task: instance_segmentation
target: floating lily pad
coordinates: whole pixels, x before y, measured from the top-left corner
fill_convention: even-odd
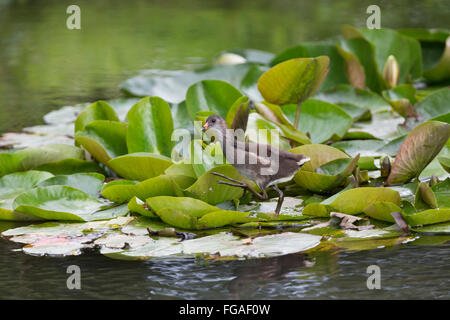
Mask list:
[[[125,215],[129,210],[124,206],[114,207],[110,208],[102,202],[92,197],[81,191],[71,187],[65,186],[50,186],[48,187],[39,187],[26,192],[16,198],[13,205],[15,211],[30,214],[48,220],[85,221],[110,219],[114,217]]]
[[[156,97],[146,97],[137,102],[130,110],[127,115],[128,125],[127,137],[126,140],[129,153],[135,153],[142,152],[153,153],[170,156],[173,145],[171,138],[173,130],[173,121],[170,106],[163,99]]]
[[[418,126],[407,136],[403,142],[392,166],[390,174],[387,180],[387,184],[397,184],[405,182],[415,177],[419,176],[423,169],[429,164],[442,148],[450,137],[450,128],[448,124],[435,121],[428,121]]]
[[[419,184],[416,192],[414,205],[417,210],[423,210],[433,208],[437,208],[438,206],[437,200],[433,190],[424,182],[419,183]]]
[[[311,134],[311,143],[323,143],[332,140],[340,140],[351,126],[354,120],[343,110],[339,106],[316,99],[308,99],[302,103],[301,115],[299,125],[299,131]],[[283,107],[283,110],[290,120],[294,122],[297,105],[288,105]],[[330,127],[330,122],[334,124]]]
[[[162,174],[165,170],[173,164],[170,158],[157,154],[146,153],[142,152],[143,153],[135,153],[123,155],[110,160],[110,161],[106,164],[120,176],[126,179],[142,181]]]
[[[445,207],[450,208],[450,178],[447,178],[446,180],[435,185],[431,188],[436,198],[438,206],[442,208]]]
[[[244,243],[236,236],[223,232],[218,234],[201,238],[179,242],[172,239],[162,238],[151,243],[133,250],[124,250],[120,252],[105,255],[112,258],[131,260],[147,260],[152,258],[202,254],[207,255],[213,255],[217,257],[256,258],[260,258],[283,255],[308,250],[317,246],[320,242],[321,237],[313,235],[301,233],[284,233],[256,238],[249,243]]]
[[[380,201],[379,202],[375,202],[371,204],[364,209],[364,213],[369,216],[373,218],[378,220],[390,222],[395,223],[395,219],[392,217],[391,213],[393,212],[397,212],[401,213],[403,210],[396,204],[392,202]]]
[[[105,120],[96,120],[85,126],[84,130],[76,133],[75,138],[76,142],[82,146],[97,160],[105,165],[113,158],[123,155],[127,153],[126,139],[127,125],[121,122]]]
[[[128,209],[132,212],[137,213],[143,216],[154,218],[158,217],[158,216],[154,214],[151,210],[149,210],[145,202],[136,197],[134,197],[129,201],[128,205]]]
[[[438,90],[437,90],[432,93],[416,104],[416,109],[420,116],[425,120],[427,120],[435,117],[440,116],[449,112],[448,103],[450,96],[450,88],[443,88]]]
[[[321,56],[314,58],[296,58],[285,61],[276,65],[264,73],[258,81],[258,88],[266,101],[278,105],[294,104],[304,100],[314,93],[325,78],[328,71],[329,58],[325,56]]]
[[[0,153],[0,176],[13,172],[30,170],[40,166],[58,161],[69,159],[75,159],[84,160],[84,152],[79,148],[72,146],[56,144],[54,145],[48,145],[38,148],[28,148],[10,153]]]
[[[302,154],[311,159],[302,166],[301,170],[309,171],[314,172],[316,168],[317,168],[331,161],[339,159],[348,159],[349,157],[347,154],[338,149],[334,148],[330,146],[319,144],[308,144],[310,145],[305,145],[289,150],[292,152],[298,154]]]
[[[67,159],[58,161],[51,162],[38,166],[34,168],[36,170],[49,172],[55,175],[62,175],[79,173],[92,172],[101,172],[103,171],[96,162],[78,159]]]
[[[220,80],[204,80],[191,86],[186,93],[186,106],[192,120],[195,120],[195,114],[199,111],[211,111],[219,115],[224,118],[226,117],[229,110],[235,101],[243,95],[238,90],[228,83]]]
[[[77,173],[79,174],[67,175],[61,175],[53,177],[39,183],[38,186],[43,187],[55,185],[60,185],[69,186],[77,189],[83,191],[89,195],[93,197],[97,197],[102,187],[105,176],[97,173]]]
[[[135,186],[139,181],[121,179],[119,180],[115,180],[108,183],[104,185],[101,191],[101,195],[105,198],[116,203],[123,203],[127,202],[136,195],[136,190]]]
[[[436,209],[431,209],[422,211],[412,214],[404,215],[405,221],[411,226],[417,226],[434,224],[449,221],[450,219],[450,208],[440,208]]]
[[[234,179],[247,182],[244,179],[234,167],[230,165],[222,165],[212,169],[200,176],[196,182],[186,189],[187,194],[211,204],[215,205],[229,200],[238,199],[243,196],[244,190],[240,188],[217,183],[218,180],[222,180],[224,179],[210,173],[212,172],[216,172]]]
[[[74,131],[76,132],[84,130],[85,126],[95,120],[103,120],[120,121],[116,113],[112,107],[107,103],[103,101],[97,101],[92,104],[81,112],[78,116],[75,122],[75,127]]]
[[[355,214],[363,212],[370,205],[375,202],[383,201],[386,202],[390,202],[399,206],[401,201],[400,196],[398,192],[392,189],[379,187],[365,187],[361,188],[356,188],[346,191],[342,193],[333,200],[329,205],[333,208],[340,212],[348,214]]]

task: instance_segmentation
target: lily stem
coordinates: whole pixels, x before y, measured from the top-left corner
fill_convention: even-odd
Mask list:
[[[301,99],[298,103],[298,105],[296,113],[295,121],[294,126],[296,130],[298,130],[298,126],[300,117],[301,107],[302,102]]]

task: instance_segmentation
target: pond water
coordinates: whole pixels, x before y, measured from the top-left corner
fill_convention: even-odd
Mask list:
[[[426,27],[448,27],[449,6],[447,0],[409,1],[345,1],[246,1],[234,0],[192,1],[176,0],[154,1],[76,1],[81,9],[81,30],[67,30],[66,23],[68,1],[18,1],[0,0],[0,132],[19,131],[24,127],[42,123],[42,116],[51,110],[76,103],[120,97],[118,85],[142,69],[190,69],[207,64],[221,51],[233,48],[254,48],[277,53],[302,41],[323,39],[338,34],[340,26],[346,23],[361,27],[365,25],[367,5],[380,4],[382,26],[395,28]],[[2,239],[0,243],[0,298],[91,298],[136,299],[172,298],[218,299],[239,298],[243,299],[324,298],[328,299],[357,298],[405,299],[410,298],[450,298],[450,244],[418,245],[413,242],[393,248],[353,252],[334,250],[249,261],[210,262],[191,260],[136,262],[115,261],[95,254],[61,259],[28,256],[14,250],[17,246]],[[80,266],[82,273],[82,290],[68,290],[66,286],[66,268],[73,264]],[[367,290],[367,266],[374,264],[381,268],[382,281],[380,290]],[[9,228],[8,224],[0,222],[0,231]]]

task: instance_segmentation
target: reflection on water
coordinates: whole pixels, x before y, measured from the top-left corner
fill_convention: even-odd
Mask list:
[[[427,246],[404,245],[391,249],[379,249],[359,252],[321,251],[308,254],[296,254],[275,258],[255,260],[210,262],[191,259],[138,262],[118,261],[94,254],[75,257],[61,258],[35,257],[12,251],[16,247],[4,240],[0,240],[0,251],[2,255],[0,274],[0,299],[8,298],[17,299],[164,299],[355,299],[449,299],[450,273],[450,255],[448,255],[450,244]],[[81,267],[81,290],[68,290],[66,286],[67,275],[66,268],[73,263]],[[381,270],[381,290],[368,290],[366,286],[368,265],[377,264]]]
[[[346,23],[361,27],[365,25],[367,5],[375,3],[371,0],[332,1],[328,0],[306,1],[289,0],[275,1],[208,0],[122,1],[116,0],[76,1],[81,8],[82,30],[67,30],[65,26],[67,2],[55,0],[43,1],[0,1],[0,132],[20,131],[22,127],[41,123],[43,114],[62,106],[101,99],[111,99],[120,95],[118,84],[141,69],[190,69],[209,63],[220,51],[232,48],[253,48],[277,53],[302,41],[323,39],[338,34],[340,26]],[[17,246],[0,239],[0,298],[38,298],[49,299],[72,298],[142,299],[227,299],[380,298],[450,298],[449,244],[418,246],[410,244],[394,249],[380,249],[360,252],[324,251],[259,260],[215,262],[197,261],[193,259],[168,261],[134,262],[115,261],[95,254],[61,259],[29,256],[15,250]],[[449,8],[447,0],[381,1],[382,26],[395,28],[420,27],[443,27],[448,25]],[[80,265],[82,272],[82,291],[72,291],[66,288],[67,267],[73,264]],[[372,264],[380,265],[382,275],[382,289],[370,291],[366,287],[366,267]],[[0,222],[0,231],[16,225]]]

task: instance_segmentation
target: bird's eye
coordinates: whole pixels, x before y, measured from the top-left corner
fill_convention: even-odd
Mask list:
[[[213,124],[214,123],[216,122],[216,119],[213,119],[211,120]]]

